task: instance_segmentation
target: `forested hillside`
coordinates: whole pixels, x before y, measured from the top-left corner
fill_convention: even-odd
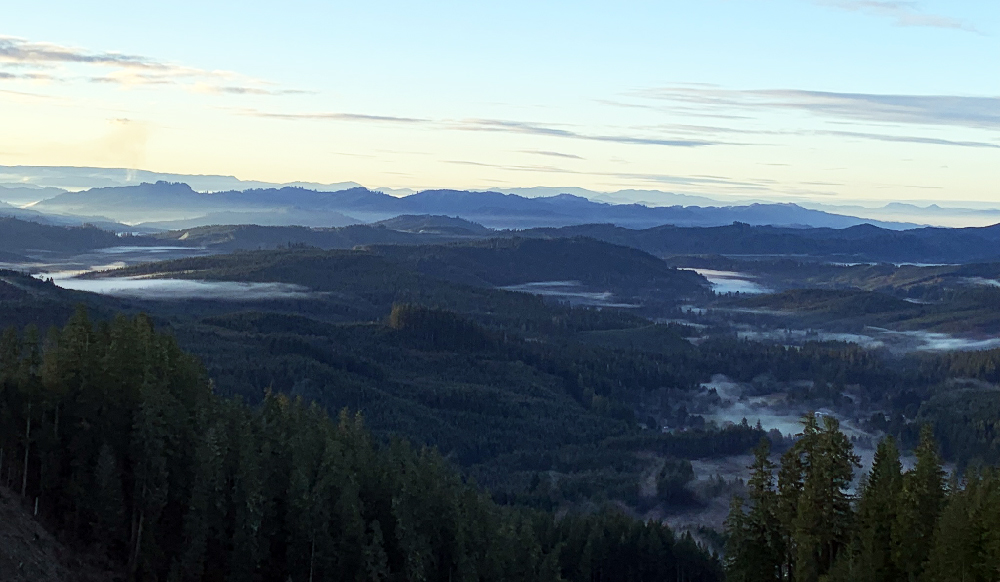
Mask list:
[[[42,224],[0,216],[0,252],[22,253],[28,251],[79,252],[86,250],[128,244],[153,244],[140,237],[119,237],[115,233],[92,226],[55,226]]]
[[[863,224],[846,228],[790,228],[736,222],[725,226],[699,227],[677,227],[669,224],[638,230],[619,227],[609,224],[595,224],[554,228],[539,228],[522,232],[521,236],[563,237],[582,236],[640,249],[657,256],[714,254],[740,256],[778,256],[811,257],[847,261],[939,263],[958,263],[994,261],[1000,256],[996,244],[1000,239],[1000,225],[978,228],[947,229],[943,228],[917,228],[899,231]]]
[[[373,443],[360,416],[345,412],[333,423],[322,408],[270,393],[257,408],[214,395],[207,372],[170,337],[156,333],[147,317],[119,318],[94,326],[81,310],[63,328],[47,332],[7,330],[0,341],[0,476],[26,503],[38,506],[38,518],[65,539],[111,557],[130,580],[441,580],[720,580],[719,564],[688,537],[675,537],[665,526],[635,520],[613,509],[556,519],[552,513],[499,506],[457,474],[436,451],[395,440],[386,447]]]
[[[828,329],[851,329],[860,330],[870,326],[888,327],[897,330],[918,330],[928,332],[995,334],[1000,332],[1000,313],[995,309],[1000,296],[1000,288],[987,285],[966,285],[955,288],[935,287],[933,292],[921,294],[934,299],[908,300],[883,292],[848,289],[797,289],[779,293],[739,299],[727,302],[740,308],[763,309],[793,314],[798,325],[822,326]]]
[[[622,290],[627,293],[647,296],[656,293],[674,300],[704,298],[708,292],[706,279],[693,272],[674,269],[659,259],[642,251],[585,238],[545,240],[515,237],[511,239],[494,239],[478,242],[446,245],[394,246],[386,245],[374,247],[373,252],[392,258],[437,278],[472,284],[502,286],[528,282],[573,280],[597,288]]]
[[[495,290],[496,287],[542,281],[573,281],[587,290],[608,293],[619,301],[629,301],[650,314],[666,312],[684,300],[710,296],[707,280],[693,272],[674,269],[655,257],[637,250],[586,239],[535,240],[514,238],[441,245],[382,245],[346,250],[326,250],[303,248],[245,252],[151,263],[88,275],[95,278],[140,276],[225,281],[279,282],[299,285],[327,294],[326,303],[342,303],[356,321],[384,317],[394,302],[408,302],[466,312],[492,313],[498,318],[518,319],[527,312],[548,309],[541,298]],[[618,312],[607,312],[599,317],[611,320],[634,317]]]

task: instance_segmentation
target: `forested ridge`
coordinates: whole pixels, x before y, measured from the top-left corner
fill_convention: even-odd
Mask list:
[[[343,411],[335,423],[321,407],[273,393],[255,407],[215,395],[211,381],[198,360],[182,351],[172,337],[156,332],[146,316],[92,322],[81,308],[62,329],[6,329],[0,342],[0,482],[20,495],[27,506],[37,507],[38,519],[69,543],[110,556],[121,574],[132,580],[235,580],[283,582],[309,580],[720,580],[720,565],[687,535],[677,536],[661,524],[636,520],[614,508],[557,517],[550,512],[497,505],[488,495],[464,480],[434,449],[413,447],[398,439],[383,445],[372,439],[359,416]]]

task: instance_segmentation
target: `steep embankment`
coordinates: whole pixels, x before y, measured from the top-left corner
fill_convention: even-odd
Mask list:
[[[20,503],[18,497],[0,486],[0,579],[4,582],[110,582],[119,578],[96,562],[93,556],[84,557],[67,548],[42,527]]]

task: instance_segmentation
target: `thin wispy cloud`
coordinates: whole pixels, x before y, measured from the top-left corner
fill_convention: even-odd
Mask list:
[[[741,145],[717,141],[689,139],[671,139],[652,136],[601,134],[593,134],[581,132],[568,128],[521,121],[486,119],[445,120],[340,112],[272,112],[253,109],[242,109],[241,114],[258,117],[291,120],[320,120],[360,122],[392,123],[410,125],[422,124],[436,129],[478,132],[501,132],[591,141],[607,142],[630,145],[666,146],[691,148],[718,145]],[[570,154],[563,154],[546,150],[541,154],[562,157],[575,157]],[[542,153],[536,149],[533,153]]]
[[[933,125],[955,125],[979,128],[1000,127],[1000,98],[848,94],[787,90],[737,91],[703,87],[678,87],[646,92],[643,96],[686,103],[714,109],[801,109],[821,115],[867,121]],[[792,129],[760,129],[678,124],[652,125],[635,128],[624,128],[621,134],[586,133],[567,126],[556,126],[522,121],[487,119],[448,120],[345,112],[273,112],[243,108],[242,114],[265,118],[292,120],[314,120],[426,126],[430,129],[489,132],[502,132],[577,140],[608,142],[629,145],[693,148],[720,145],[750,145],[718,138],[735,135],[770,137],[819,135],[890,142],[973,148],[1000,148],[1000,144],[983,141],[949,139],[887,133]],[[520,153],[567,159],[585,159],[577,155],[551,150],[531,149]],[[685,137],[657,137],[655,133],[681,135]],[[624,132],[632,130],[645,135],[633,135]]]
[[[462,160],[444,160],[444,163],[479,167],[494,168],[510,171],[529,172],[540,172],[566,174],[586,174],[586,172],[581,172],[554,166],[525,165],[499,164]]]
[[[987,97],[944,95],[905,95],[827,92],[785,89],[775,90],[733,90],[718,88],[678,86],[641,92],[638,96],[659,100],[667,104],[668,109],[677,104],[716,111],[747,110],[801,110],[824,116],[864,121],[906,124],[955,126],[978,129],[1000,129],[1000,97]]]
[[[1000,144],[995,143],[972,141],[960,141],[932,138],[913,136],[904,136],[881,134],[875,134],[859,132],[833,131],[822,131],[820,132],[812,132],[815,134],[839,137],[856,138],[889,142],[962,147],[1000,149]]]
[[[205,92],[219,94],[254,95],[286,95],[311,94],[316,92],[296,89],[273,89],[257,87],[239,86],[216,86],[206,85],[199,88]]]
[[[53,79],[52,75],[37,72],[21,73],[14,73],[6,71],[0,71],[0,80],[51,80]]]
[[[407,117],[339,112],[314,112],[310,113],[280,112],[270,112],[251,109],[244,109],[242,114],[256,117],[289,120],[318,120],[360,122],[368,122],[402,124],[410,125],[419,124],[434,124],[434,120]]]
[[[455,129],[470,131],[505,132],[605,142],[634,145],[648,145],[678,147],[700,147],[724,144],[721,142],[685,139],[668,139],[656,137],[633,136],[627,135],[608,135],[581,133],[573,130],[527,122],[483,119],[468,119],[454,125]]]
[[[873,121],[884,121],[902,123],[964,126],[977,129],[1000,128],[1000,97],[978,97],[939,95],[896,95],[822,92],[795,90],[757,91],[756,97],[765,99],[766,104],[773,106],[808,110],[817,113]]]
[[[876,16],[890,19],[896,26],[909,27],[929,27],[958,30],[970,32],[979,32],[972,24],[959,19],[943,15],[921,12],[919,2],[907,1],[875,0],[816,0],[817,4],[843,10]]]
[[[578,155],[554,151],[532,150],[521,150],[521,153],[561,158],[583,160],[584,158]]]
[[[750,135],[766,138],[774,136],[825,136],[854,138],[879,141],[960,147],[983,148],[1000,148],[1000,143],[980,141],[957,140],[920,136],[865,132],[859,132],[828,130],[769,130],[730,128],[707,126],[679,125],[664,126],[676,132],[682,132],[691,135],[713,136],[729,134]]]
[[[772,180],[761,179],[755,181],[737,180],[724,176],[681,176],[668,174],[650,173],[609,172],[576,170],[561,167],[549,166],[499,164],[466,160],[445,160],[444,163],[498,169],[506,171],[525,172],[537,172],[561,174],[579,176],[590,176],[622,180],[637,181],[658,185],[711,187],[737,190],[743,192],[765,192],[773,190],[779,184]]]
[[[41,94],[40,93],[11,90],[4,89],[0,89],[0,94],[18,99],[34,102],[39,100],[55,102],[61,102],[66,100],[64,98]]]
[[[82,78],[93,83],[134,86],[176,85],[186,89],[208,93],[260,95],[283,95],[300,93],[303,91],[276,87],[274,83],[229,71],[204,69],[161,60],[150,57],[116,52],[96,51],[46,42],[36,42],[16,37],[0,36],[0,79],[17,80],[21,79],[74,82]],[[70,73],[81,70],[86,73],[82,77]]]
[[[0,38],[0,62],[24,65],[47,66],[64,63],[78,63],[108,65],[120,67],[165,70],[172,66],[144,57],[111,52],[88,52],[80,49],[44,42],[31,42],[21,38],[4,36]]]

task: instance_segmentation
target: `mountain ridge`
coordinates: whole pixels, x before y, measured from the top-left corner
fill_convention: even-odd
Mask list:
[[[531,198],[498,192],[478,192],[462,190],[427,190],[399,198],[361,187],[329,192],[292,187],[238,190],[210,193],[197,192],[189,184],[161,181],[131,186],[122,186],[63,193],[35,204],[32,209],[61,214],[101,215],[124,223],[166,226],[197,226],[220,223],[219,217],[241,215],[240,222],[270,225],[343,226],[352,223],[376,222],[402,215],[442,215],[455,216],[494,229],[518,229],[567,226],[604,222],[632,228],[646,228],[670,224],[676,226],[720,226],[737,221],[757,225],[843,228],[865,223],[898,230],[915,227],[914,224],[872,221],[810,209],[790,203],[710,207],[688,206],[653,207],[640,204],[617,204],[595,201],[571,194]]]

